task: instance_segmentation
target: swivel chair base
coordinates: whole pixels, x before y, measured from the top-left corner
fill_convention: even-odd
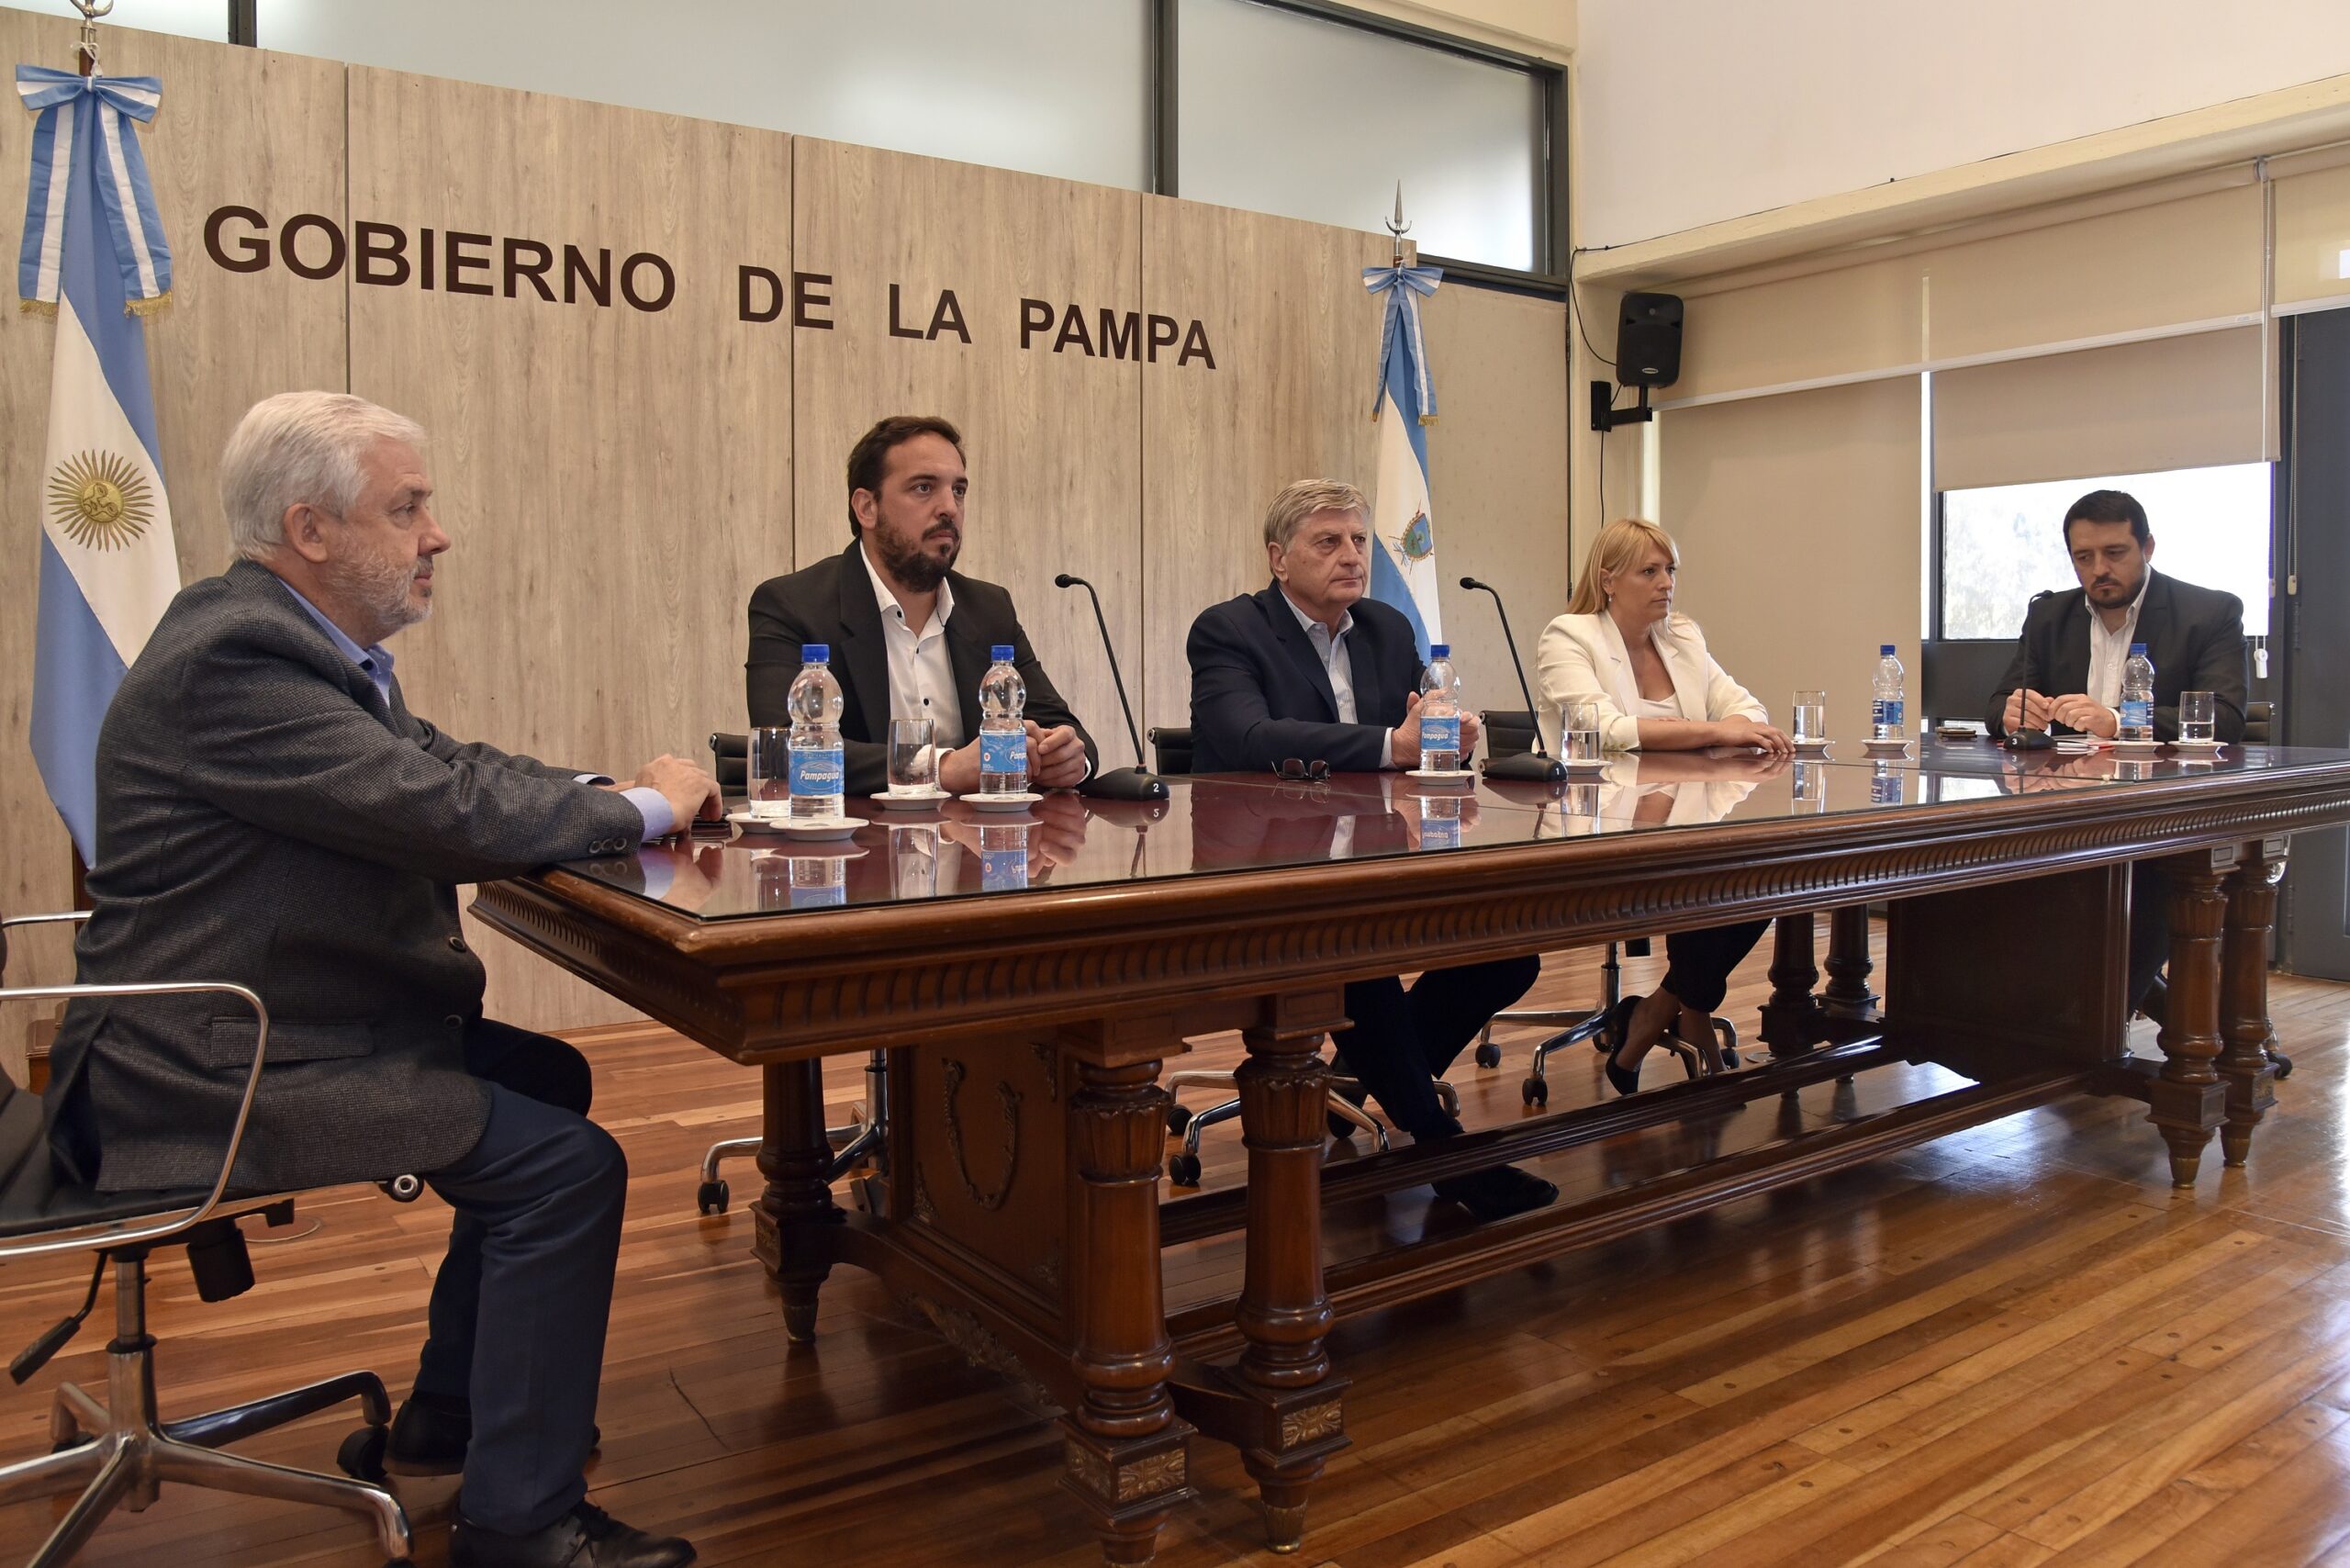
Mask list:
[[[154,1342],[146,1333],[144,1317],[145,1249],[109,1253],[116,1278],[117,1327],[108,1352],[107,1397],[105,1404],[71,1383],[59,1386],[50,1417],[51,1452],[0,1468],[0,1506],[81,1488],[80,1495],[28,1563],[28,1568],[63,1568],[117,1506],[142,1512],[155,1502],[163,1482],[329,1506],[364,1516],[373,1523],[387,1561],[404,1562],[411,1548],[409,1526],[401,1504],[381,1485],[285,1467],[218,1450],[221,1445],[277,1428],[353,1397],[361,1400],[367,1425],[345,1443],[344,1462],[371,1439],[376,1449],[376,1473],[392,1409],[385,1386],[374,1372],[350,1373],[259,1401],[169,1423],[158,1419],[153,1376]]]
[[[1227,1070],[1187,1070],[1166,1074],[1161,1081],[1170,1096],[1167,1118],[1169,1132],[1183,1139],[1182,1150],[1168,1159],[1167,1170],[1171,1184],[1196,1188],[1203,1175],[1202,1137],[1207,1127],[1238,1117],[1242,1108],[1237,1094],[1195,1114],[1184,1108],[1174,1098],[1184,1089],[1211,1088],[1229,1092],[1236,1088],[1235,1073]],[[1384,1123],[1357,1102],[1364,1092],[1359,1080],[1335,1075],[1328,1080],[1327,1114],[1371,1135],[1377,1149],[1384,1153],[1390,1147]],[[1459,1115],[1458,1092],[1451,1084],[1440,1079],[1433,1081],[1439,1102],[1449,1115]]]
[[[1488,1069],[1500,1066],[1502,1051],[1490,1038],[1495,1025],[1535,1025],[1560,1029],[1533,1047],[1529,1073],[1520,1085],[1523,1103],[1531,1109],[1548,1106],[1548,1058],[1563,1048],[1597,1040],[1621,994],[1619,945],[1610,942],[1602,967],[1603,998],[1590,1009],[1549,1010],[1530,1009],[1505,1011],[1495,1014],[1481,1031],[1475,1051],[1476,1065]],[[1707,1042],[1688,1043],[1670,1030],[1659,1039],[1658,1046],[1672,1051],[1681,1061],[1686,1076],[1693,1079],[1722,1072],[1734,1058],[1739,1040],[1734,1024],[1717,1014],[1709,1019],[1715,1038]],[[1648,945],[1644,939],[1631,947],[1636,957],[1645,952]]]
[[[867,1067],[867,1096],[853,1109],[849,1124],[826,1129],[826,1138],[834,1152],[826,1170],[827,1182],[836,1180],[864,1161],[882,1165],[887,1127],[887,1058],[884,1050],[870,1051]],[[731,1204],[731,1186],[720,1173],[724,1161],[755,1158],[763,1140],[755,1137],[721,1140],[704,1151],[696,1198],[698,1212],[708,1217],[725,1214]],[[866,1193],[861,1182],[857,1187],[858,1202],[865,1202]]]

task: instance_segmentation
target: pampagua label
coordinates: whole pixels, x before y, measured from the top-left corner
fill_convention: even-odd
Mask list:
[[[1431,752],[1450,752],[1457,757],[1460,751],[1460,723],[1458,715],[1451,716],[1426,717],[1420,719],[1420,745],[1425,767],[1426,756]]]
[[[1903,725],[1905,704],[1901,700],[1874,700],[1872,706],[1873,724],[1897,729]]]
[[[1027,765],[1025,755],[1026,737],[1024,731],[1011,733],[982,733],[980,736],[980,768],[983,773],[1008,774],[1025,773]]]
[[[842,747],[834,746],[823,748],[793,748],[789,752],[788,777],[789,793],[794,796],[829,796],[843,793],[845,772]]]

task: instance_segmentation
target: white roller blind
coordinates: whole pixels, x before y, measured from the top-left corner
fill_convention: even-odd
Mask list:
[[[1679,608],[1699,621],[1717,659],[1785,724],[1795,689],[1827,689],[1831,733],[1847,737],[1862,732],[1879,644],[1895,643],[1916,685],[1921,619],[1920,386],[1909,376],[1668,411],[1660,420],[1662,523],[1683,549]]]
[[[2350,163],[2278,179],[2276,184],[2275,301],[2280,307],[2350,297]]]
[[[1672,402],[1910,371],[2065,344],[2256,319],[2262,304],[2263,195],[2250,183],[2176,199],[1889,257],[1821,273],[1715,291],[1701,283],[1688,288],[1683,377],[1664,397]]]
[[[1937,373],[1934,388],[1934,482],[1937,489],[1959,489],[2078,476],[2229,465],[2264,461],[2264,392],[2268,375],[2260,329],[2255,325]]]

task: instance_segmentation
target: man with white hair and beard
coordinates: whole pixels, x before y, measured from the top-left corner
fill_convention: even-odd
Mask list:
[[[105,983],[193,973],[252,988],[271,1013],[266,1063],[231,1183],[241,1192],[294,1191],[419,1173],[457,1215],[431,1295],[427,1345],[389,1442],[395,1473],[464,1474],[448,1559],[461,1568],[678,1568],[694,1549],[625,1526],[585,1501],[585,1483],[627,1181],[621,1148],[588,1118],[591,1075],[576,1049],[483,1016],[484,970],[461,935],[455,884],[509,877],[545,863],[625,852],[718,807],[716,784],[696,765],[666,756],[644,766],[631,785],[455,740],[408,711],[384,641],[431,613],[438,562],[452,542],[434,517],[418,425],[353,396],[306,391],[269,398],[245,414],[224,453],[221,490],[239,561],[177,595],[108,707],[97,748],[96,860],[86,883],[95,908],[76,947],[80,980]],[[106,1190],[199,1187],[213,1180],[256,1047],[254,1020],[217,1011],[218,998],[75,1002],[61,1024],[47,1100],[53,1154],[70,1177]]]
[[[750,597],[746,687],[749,721],[754,726],[788,726],[787,694],[802,666],[802,645],[826,644],[845,702],[841,717],[846,793],[871,794],[886,788],[889,732],[893,720],[928,720],[933,723],[939,788],[959,794],[979,790],[979,685],[994,646],[1009,644],[1026,691],[1024,714],[1031,790],[1077,787],[1091,775],[1099,760],[1095,745],[1068,708],[1035,657],[1006,589],[953,570],[962,544],[968,480],[958,431],[943,418],[895,415],[878,421],[852,449],[845,476],[852,543],[839,555],[761,584]]]

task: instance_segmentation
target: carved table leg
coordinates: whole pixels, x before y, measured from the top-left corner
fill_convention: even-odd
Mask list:
[[[2220,1050],[2219,1025],[2221,940],[2228,902],[2221,886],[2235,856],[2232,849],[2182,856],[2165,862],[2170,888],[2170,939],[2166,1018],[2157,1040],[2165,1059],[2151,1090],[2152,1117],[2168,1144],[2174,1187],[2192,1187],[2198,1174],[2202,1151],[2223,1117],[2226,1096],[2214,1063]]]
[[[843,1220],[825,1177],[832,1153],[824,1129],[821,1061],[770,1064],[763,1068],[763,1139],[755,1164],[768,1182],[755,1213],[755,1251],[777,1280],[783,1293],[785,1329],[792,1343],[808,1343],[814,1338],[819,1290],[833,1266],[832,1247],[825,1228]]]
[[[2282,843],[2246,845],[2244,858],[2225,885],[2227,902],[2221,960],[2221,1027],[2222,1048],[2218,1066],[2228,1085],[2227,1111],[2221,1135],[2225,1166],[2236,1168],[2245,1165],[2254,1131],[2275,1099],[2270,1053],[2277,1043],[2266,1007],[2269,940],[2277,904],[2277,886],[2285,868]]]
[[[1159,1062],[1149,1060],[1112,1067],[1080,1061],[1078,1088],[1068,1102],[1071,1158],[1075,1166],[1071,1240],[1077,1261],[1069,1296],[1075,1336],[1074,1366],[1085,1388],[1082,1401],[1065,1419],[1065,1484],[1094,1512],[1105,1563],[1146,1564],[1155,1558],[1158,1532],[1174,1504],[1188,1495],[1188,1425],[1176,1419],[1166,1383],[1172,1366],[1162,1289],[1158,1197],[1168,1095],[1156,1083]]]
[[[1774,955],[1769,973],[1774,991],[1762,1010],[1761,1034],[1774,1058],[1803,1055],[1819,1042],[1818,1004],[1812,993],[1819,977],[1815,958],[1816,938],[1815,916],[1809,913],[1781,916],[1775,923]]]
[[[1308,1493],[1330,1453],[1344,1445],[1340,1381],[1332,1380],[1325,1340],[1334,1316],[1324,1287],[1320,1245],[1320,1182],[1328,1073],[1319,1054],[1320,1030],[1259,1026],[1243,1031],[1249,1058],[1237,1071],[1248,1168],[1246,1273],[1235,1320],[1248,1341],[1236,1370],[1237,1378],[1267,1398],[1268,1422],[1242,1450],[1244,1465],[1259,1484],[1270,1547],[1277,1553],[1294,1552],[1302,1543]]]
[[[1870,955],[1868,911],[1865,905],[1851,905],[1831,912],[1830,943],[1826,964],[1828,982],[1822,996],[1822,1009],[1829,1019],[1847,1023],[1874,1023],[1878,999],[1868,985],[1874,967]]]

